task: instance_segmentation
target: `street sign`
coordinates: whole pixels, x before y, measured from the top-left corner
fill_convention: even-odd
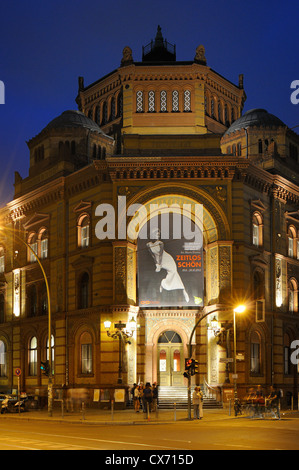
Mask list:
[[[15,371],[15,375],[19,377],[21,374],[21,369],[20,368],[16,368]]]
[[[233,362],[233,358],[220,358],[219,362],[222,363],[231,363]]]

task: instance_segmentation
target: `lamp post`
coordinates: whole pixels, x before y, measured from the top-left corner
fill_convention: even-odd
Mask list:
[[[235,308],[233,312],[234,312],[234,397],[236,400],[237,396],[237,376],[236,357],[236,314],[239,313],[239,314],[244,312],[246,309],[247,308],[243,305],[239,305],[239,306]]]
[[[119,343],[119,357],[118,374],[118,378],[117,383],[122,385],[123,381],[122,373],[123,375],[123,367],[122,354],[123,350],[122,347],[123,343],[126,344],[131,344],[130,338],[133,336],[135,329],[135,321],[132,319],[129,323],[131,329],[127,330],[126,329],[127,324],[120,321],[114,324],[115,331],[110,332],[111,323],[112,322],[108,320],[104,321],[104,326],[106,330],[108,337],[112,337],[114,339],[118,339]]]
[[[35,259],[38,263],[42,271],[43,276],[45,281],[46,287],[48,306],[48,330],[49,352],[49,363],[48,386],[48,415],[52,418],[53,406],[53,390],[52,375],[53,377],[52,368],[52,359],[51,336],[51,308],[50,291],[48,282],[46,274],[41,262],[39,258],[35,252],[30,245],[17,235],[16,235],[14,230],[6,227],[4,228],[0,226],[0,231],[6,233],[6,231],[11,232],[15,238],[26,246],[30,251],[33,255]]]

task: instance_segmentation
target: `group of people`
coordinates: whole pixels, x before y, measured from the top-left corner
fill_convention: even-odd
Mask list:
[[[144,413],[155,411],[157,410],[158,402],[158,386],[156,382],[151,385],[148,381],[145,385],[141,382],[138,386],[135,382],[131,391],[133,399],[135,412],[139,412],[141,408]]]
[[[256,390],[252,388],[250,389],[248,394],[245,398],[245,406],[254,412],[254,415],[261,415],[265,411],[271,411],[277,419],[280,419],[280,402],[281,394],[280,390],[278,390],[276,386],[271,386],[269,394],[267,395],[264,394],[260,385],[259,385]]]
[[[203,417],[203,393],[201,390],[200,386],[198,386],[194,388],[194,389],[192,397],[193,407],[194,419],[202,419]]]

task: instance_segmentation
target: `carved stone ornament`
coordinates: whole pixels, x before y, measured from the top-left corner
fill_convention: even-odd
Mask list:
[[[196,62],[201,64],[206,65],[207,61],[206,60],[205,53],[205,49],[203,45],[199,45],[196,49],[196,54],[194,60]]]
[[[121,62],[121,66],[129,65],[129,64],[133,63],[132,50],[129,46],[126,46],[123,50],[123,56]]]

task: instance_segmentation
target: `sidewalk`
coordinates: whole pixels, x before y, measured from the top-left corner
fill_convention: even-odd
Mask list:
[[[66,423],[94,425],[141,425],[173,423],[185,421],[188,421],[188,410],[159,410],[157,414],[153,411],[148,418],[146,413],[141,412],[137,413],[132,410],[115,410],[113,413],[109,410],[86,409],[84,413],[79,411],[69,412],[64,411],[63,416],[61,410],[55,408],[50,418],[47,410],[39,411],[31,410],[27,412],[20,413],[9,413],[0,415],[0,420],[7,419],[15,419],[25,421],[31,420]],[[233,411],[229,417],[229,411],[226,407],[225,409],[210,409],[204,410],[204,415],[203,420],[210,422],[222,420],[243,419],[250,419],[244,415],[235,417]],[[284,411],[282,414],[282,419],[287,415],[291,414],[295,417],[299,418],[299,413],[295,411]],[[191,411],[191,417],[193,422],[193,408]]]

